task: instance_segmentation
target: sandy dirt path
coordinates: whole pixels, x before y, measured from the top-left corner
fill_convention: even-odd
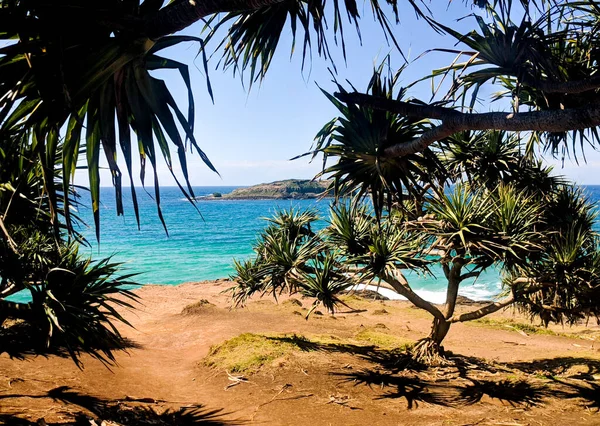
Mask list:
[[[461,356],[460,368],[432,369],[422,372],[403,370],[385,362],[382,351],[358,352],[330,345],[308,353],[299,353],[270,363],[243,383],[225,390],[231,382],[225,371],[204,366],[202,361],[212,346],[243,333],[294,333],[305,336],[328,335],[340,339],[350,339],[363,329],[380,328],[395,336],[414,341],[429,332],[430,317],[405,302],[355,300],[361,312],[314,316],[306,322],[296,305],[282,303],[275,305],[271,299],[255,300],[244,309],[230,310],[227,296],[221,293],[230,283],[218,281],[175,286],[147,286],[137,290],[143,304],[139,309],[125,314],[135,328],[122,327],[123,334],[134,344],[126,353],[117,353],[117,365],[109,370],[99,362],[84,356],[84,370],[79,370],[69,358],[52,355],[13,359],[6,353],[0,354],[0,423],[34,425],[42,417],[49,424],[90,424],[89,418],[100,418],[120,424],[165,424],[398,425],[430,425],[502,424],[507,425],[600,424],[600,345],[592,340],[547,334],[525,334],[509,327],[492,328],[466,324],[454,325],[445,343],[446,349]],[[182,308],[204,298],[216,306],[198,310],[194,315],[182,315]],[[583,335],[595,336],[600,329],[594,327],[563,332],[583,331]],[[509,311],[496,317],[509,319],[513,314]]]

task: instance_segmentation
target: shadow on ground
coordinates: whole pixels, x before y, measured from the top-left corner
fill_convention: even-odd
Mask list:
[[[416,362],[402,350],[383,350],[373,345],[359,345],[347,343],[318,342],[312,341],[301,336],[292,335],[294,336],[276,336],[267,338],[272,341],[291,344],[303,351],[314,351],[334,353],[345,353],[357,356],[365,360],[383,367],[394,372],[408,370],[419,371],[427,369],[426,365]]]
[[[376,392],[375,399],[405,398],[408,409],[416,408],[421,403],[452,407],[457,407],[479,403],[483,400],[494,401],[515,407],[532,407],[543,405],[545,398],[573,399],[584,408],[600,411],[600,385],[595,382],[595,378],[600,372],[600,361],[590,358],[564,357],[508,364],[490,363],[480,359],[448,353],[448,365],[431,368],[416,362],[407,353],[381,350],[372,346],[307,342],[304,349],[353,354],[374,364],[374,368],[330,373],[346,383],[351,383],[355,386],[367,386]]]
[[[40,335],[39,330],[29,324],[21,323],[5,328],[0,327],[0,354],[7,353],[11,358],[21,360],[40,355],[43,356],[57,356],[67,358],[72,357],[66,346],[56,340],[50,348],[46,347],[46,335]],[[104,348],[119,351],[126,351],[130,349],[141,349],[140,345],[130,339],[124,338],[123,340],[111,346],[107,346]]]
[[[47,423],[48,426],[89,426],[94,425],[91,420],[95,421],[99,425],[103,422],[113,422],[125,426],[190,426],[194,425],[219,426],[243,424],[239,421],[233,422],[222,419],[227,414],[221,409],[208,409],[200,404],[190,405],[176,409],[159,407],[165,404],[170,404],[166,401],[158,401],[151,399],[131,399],[110,401],[77,392],[66,386],[62,386],[53,389],[42,395],[0,395],[0,399],[17,398],[48,399],[65,404],[65,411],[72,414],[73,420],[67,422],[53,423]],[[37,426],[45,423],[23,419],[15,415],[7,414],[0,414],[0,424],[20,426]]]

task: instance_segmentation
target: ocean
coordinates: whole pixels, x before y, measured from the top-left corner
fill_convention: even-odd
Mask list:
[[[233,259],[244,259],[253,255],[252,246],[259,232],[267,223],[261,219],[273,216],[277,210],[293,207],[302,209],[315,208],[325,220],[331,200],[198,200],[197,205],[199,212],[190,204],[176,187],[163,187],[161,191],[161,206],[168,232],[168,236],[158,218],[153,188],[137,190],[140,213],[140,229],[138,230],[129,189],[123,191],[125,216],[116,216],[113,188],[101,188],[100,241],[96,241],[91,208],[81,207],[79,214],[88,225],[80,230],[90,243],[90,247],[81,247],[80,252],[96,259],[111,256],[114,261],[123,263],[123,271],[139,273],[134,279],[141,284],[177,285],[182,283],[226,278],[234,272]],[[478,278],[463,282],[459,294],[475,300],[489,300],[500,292],[500,277],[496,270],[488,270]],[[442,303],[445,299],[445,280],[441,269],[432,268],[433,276],[421,276],[411,273],[407,278],[415,291],[430,302]],[[194,187],[195,195],[199,197],[217,192],[224,194],[232,191],[235,187],[214,186]],[[592,202],[600,202],[600,186],[585,186],[585,190]],[[17,301],[25,301],[28,295],[14,295],[11,299]],[[89,193],[82,192],[82,200],[85,204],[89,199]],[[327,226],[323,219],[318,226]]]

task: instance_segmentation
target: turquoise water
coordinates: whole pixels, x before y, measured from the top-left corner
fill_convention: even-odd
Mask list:
[[[92,225],[84,233],[92,246],[86,251],[95,258],[113,255],[115,260],[126,262],[126,267],[136,272],[143,272],[136,278],[142,284],[179,284],[184,282],[206,280],[228,277],[233,271],[232,258],[243,259],[252,255],[252,244],[256,239],[258,233],[267,223],[260,218],[273,216],[278,209],[293,207],[300,208],[315,208],[325,216],[330,201],[300,200],[201,200],[197,202],[199,214],[176,187],[161,188],[161,205],[168,232],[168,237],[158,217],[155,202],[142,190],[137,190],[140,207],[141,228],[138,232],[130,194],[124,194],[125,216],[116,217],[112,189],[102,188],[101,227],[100,245],[96,241]],[[193,189],[197,197],[219,192],[224,194],[232,191],[236,187],[198,187]],[[88,224],[94,223],[88,208],[81,212]]]
[[[114,205],[114,194],[112,188],[101,188],[101,225],[100,244],[96,243],[90,208],[81,208],[80,215],[90,225],[82,230],[90,243],[91,247],[82,247],[81,251],[97,258],[112,256],[115,261],[123,262],[128,272],[138,272],[137,281],[141,284],[157,284],[174,285],[186,282],[208,280],[227,277],[233,273],[232,258],[243,259],[252,255],[252,245],[258,233],[265,225],[264,217],[271,217],[279,209],[292,207],[301,208],[314,208],[326,218],[330,200],[300,200],[200,200],[197,204],[200,215],[176,188],[161,188],[161,204],[169,235],[167,236],[159,220],[153,198],[142,189],[138,189],[141,221],[141,228],[138,232],[129,191],[124,191],[125,216],[117,217]],[[491,269],[477,279],[462,283],[460,294],[477,300],[490,299],[500,291],[499,273]],[[442,302],[444,298],[445,280],[440,269],[433,269],[435,276],[422,277],[413,274],[408,276],[409,281],[414,289],[423,297],[434,302]],[[208,195],[215,192],[228,193],[236,187],[196,187],[196,196]],[[597,202],[600,198],[600,186],[587,186],[586,190],[591,200]],[[87,201],[89,194],[83,193],[83,201]],[[22,301],[24,296],[17,296],[14,300]],[[323,220],[319,226],[326,225]]]

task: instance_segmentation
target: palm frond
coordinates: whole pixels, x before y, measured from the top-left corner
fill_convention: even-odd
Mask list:
[[[390,158],[384,155],[385,148],[393,145],[414,140],[432,127],[428,121],[398,117],[398,115],[352,104],[343,104],[330,94],[323,92],[339,111],[342,115],[331,121],[317,134],[312,155],[323,154],[324,167],[318,176],[327,176],[333,179],[332,188],[336,197],[352,196],[363,197],[370,196],[376,214],[380,216],[384,208],[390,208],[393,202],[402,202],[405,197],[415,196],[420,197],[425,192],[424,187],[431,183],[437,185],[445,180],[445,171],[434,152],[428,148],[423,152],[402,157]],[[398,74],[386,79],[382,77],[383,65],[375,70],[367,91],[374,96],[402,99],[406,92],[401,89],[396,97],[395,90]],[[326,165],[329,160],[336,161],[331,165]],[[340,92],[345,90],[339,85]]]
[[[200,38],[188,36],[164,37],[156,41],[131,33],[131,26],[124,23],[144,16],[161,5],[120,0],[103,4],[94,3],[81,7],[73,1],[52,1],[39,3],[6,2],[1,8],[0,19],[12,19],[14,31],[10,30],[0,34],[7,43],[0,51],[0,137],[16,133],[27,134],[46,170],[52,170],[56,162],[56,154],[62,154],[58,161],[63,167],[63,192],[72,184],[80,147],[85,146],[91,198],[97,233],[99,237],[100,157],[102,151],[110,169],[112,183],[115,187],[117,214],[123,214],[121,172],[117,161],[122,154],[129,178],[135,214],[139,224],[139,212],[133,177],[133,156],[137,151],[141,163],[140,178],[144,185],[146,161],[150,162],[154,170],[155,197],[159,216],[162,222],[158,185],[157,163],[162,156],[184,195],[192,202],[194,195],[189,179],[186,151],[196,152],[210,169],[217,171],[199,146],[194,135],[194,99],[187,65],[158,55],[161,50],[185,42],[204,43]],[[184,82],[188,97],[187,115],[181,111],[164,81],[149,74],[156,71],[176,71]],[[66,125],[66,133],[60,152],[57,143],[59,130]],[[51,199],[52,210],[56,210],[52,182],[48,182],[46,189]],[[170,143],[175,147],[177,160],[172,159]],[[174,168],[178,162],[182,180]],[[45,31],[50,21],[54,31]],[[136,133],[137,140],[132,142],[131,131]],[[66,205],[67,217],[71,213]]]

